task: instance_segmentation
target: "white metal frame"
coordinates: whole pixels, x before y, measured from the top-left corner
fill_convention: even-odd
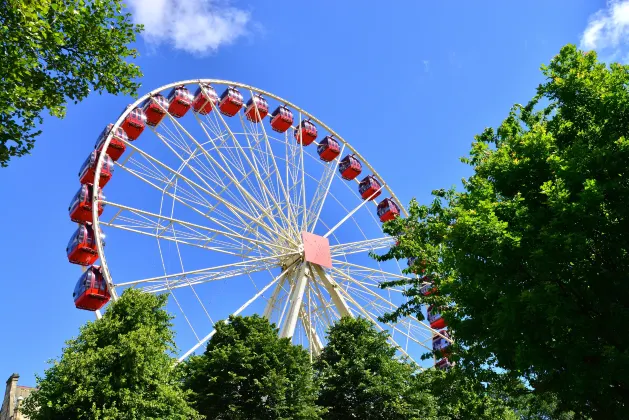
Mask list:
[[[171,215],[164,215],[162,205],[158,214],[99,199],[98,189],[94,188],[92,196],[94,228],[102,272],[114,301],[118,298],[117,288],[146,284],[146,290],[153,292],[166,291],[189,286],[203,307],[209,319],[213,321],[193,286],[202,283],[282,267],[282,272],[233,313],[240,313],[275,284],[272,296],[268,298],[264,316],[270,319],[274,312],[279,312],[280,337],[293,337],[299,321],[310,344],[311,356],[321,351],[323,344],[321,338],[332,321],[340,316],[365,316],[375,322],[377,315],[393,309],[391,301],[375,292],[380,281],[405,276],[347,262],[347,255],[382,249],[393,244],[392,238],[385,237],[343,244],[334,233],[363,206],[375,201],[361,200],[351,211],[338,202],[348,213],[332,227],[324,225],[328,232],[323,236],[335,238],[337,244],[330,247],[336,268],[327,271],[319,266],[303,261],[300,244],[294,239],[300,230],[313,232],[319,222],[322,209],[330,192],[340,159],[346,151],[355,155],[367,169],[383,183],[380,191],[384,191],[399,204],[404,215],[409,216],[395,194],[363,156],[336,132],[314,116],[292,103],[269,92],[241,83],[216,79],[193,79],[164,85],[138,98],[116,121],[102,148],[107,151],[115,131],[131,111],[155,94],[177,86],[204,84],[234,86],[254,94],[260,94],[287,106],[302,120],[309,119],[338,140],[341,146],[341,156],[327,166],[315,192],[312,207],[307,207],[305,158],[303,147],[292,144],[286,136],[286,174],[281,174],[263,123],[257,125],[242,122],[244,133],[234,133],[213,103],[213,119],[203,120],[190,109],[209,140],[204,142],[197,140],[179,121],[168,114],[164,117],[173,121],[170,137],[154,132],[180,162],[180,168],[171,167],[146,153],[135,144],[128,142],[129,152],[117,165],[152,187],[173,200]],[[181,260],[182,272],[115,284],[108,265],[101,235],[101,224],[144,235],[174,242],[177,247],[181,244],[249,258],[242,262],[186,271]],[[391,326],[392,342],[407,356],[406,350],[395,340],[395,334],[424,346],[435,335],[442,335],[416,320],[408,319]],[[172,216],[175,201],[219,225],[220,229],[186,222]],[[118,209],[114,217],[107,221],[98,219],[98,201]],[[174,298],[197,338],[197,344],[183,355],[182,359],[190,355],[215,333],[199,337],[186,316],[178,301]],[[103,152],[96,166],[95,181],[97,186],[103,164]],[[129,167],[130,163],[139,164],[135,157],[146,159],[142,171]],[[301,177],[301,191],[291,188],[289,180]],[[258,150],[259,156],[248,157],[243,147]],[[236,151],[221,148],[229,139],[233,140]],[[277,186],[268,186],[267,181],[273,174],[278,180]],[[191,169],[197,180],[182,174],[185,167]],[[251,171],[243,174],[236,162],[244,168],[243,157]],[[264,161],[264,147],[268,152],[274,165]],[[212,206],[198,191],[218,202]],[[193,143],[194,150],[185,149],[188,140]],[[242,146],[236,137],[244,138],[248,144]],[[220,155],[216,157],[208,153],[208,147]],[[238,190],[240,198],[234,195],[229,188]],[[231,213],[216,209],[219,204]],[[193,161],[200,165],[194,169],[189,163]],[[209,181],[223,187],[218,191]],[[277,221],[272,212],[283,216]],[[256,192],[253,187],[258,186],[264,193]],[[288,162],[289,153],[296,161]],[[290,128],[283,136],[293,134]],[[189,154],[184,157],[177,149]]]

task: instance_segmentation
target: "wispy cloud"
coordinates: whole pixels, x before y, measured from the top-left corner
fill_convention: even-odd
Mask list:
[[[596,50],[603,54],[616,58],[619,54],[624,54],[629,46],[629,0],[609,0],[606,9],[600,10],[590,17],[588,24],[581,37],[580,44],[580,48],[588,50]]]
[[[216,51],[220,46],[233,43],[237,39],[247,33],[247,28],[251,21],[249,12],[232,6],[228,0],[128,0],[128,4],[131,9],[134,21],[143,24],[145,28],[143,35],[146,41],[154,46],[166,44],[178,49],[193,53],[202,54]]]

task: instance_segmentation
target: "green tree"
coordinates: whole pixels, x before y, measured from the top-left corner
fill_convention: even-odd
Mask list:
[[[277,329],[264,318],[257,315],[246,317],[230,315],[229,322],[219,322],[216,326],[216,332],[209,342],[203,355],[191,357],[183,367],[185,374],[185,386],[193,392],[194,407],[208,419],[256,420],[295,419],[318,419],[320,410],[315,404],[317,389],[313,376],[309,353],[303,347],[293,345],[289,338],[279,338]]]
[[[43,121],[42,114],[46,110],[54,117],[64,117],[67,101],[80,102],[92,91],[129,94],[135,94],[139,84],[133,80],[142,75],[139,68],[126,60],[137,55],[136,50],[129,47],[143,27],[131,23],[131,15],[122,12],[123,5],[121,0],[39,0],[35,1],[7,0],[0,2],[0,130],[0,166],[7,166],[11,157],[24,155],[32,149],[37,136],[42,132],[37,128]]]
[[[186,420],[199,418],[198,414],[187,404],[186,394],[181,387],[181,379],[176,375],[175,360],[170,355],[174,350],[171,316],[164,310],[167,295],[156,296],[128,288],[119,299],[110,305],[102,319],[87,324],[81,328],[79,336],[67,342],[61,358],[55,361],[42,378],[38,377],[37,384],[38,389],[25,400],[24,413],[32,420],[74,419],[81,420],[103,420],[112,419],[143,420],[149,419]]]
[[[441,419],[464,420],[470,419],[481,420],[512,420],[528,418],[540,419],[543,417],[524,417],[516,414],[512,407],[523,405],[515,403],[514,397],[524,390],[520,381],[489,371],[484,371],[477,374],[455,367],[447,372],[435,369],[427,369],[419,375],[420,390],[431,393],[437,400],[437,418]]]
[[[388,337],[387,332],[377,332],[369,321],[362,318],[344,317],[331,327],[327,338],[328,342],[315,364],[316,375],[321,383],[318,404],[328,411],[322,418],[333,420],[357,419],[374,420],[402,420],[435,418],[435,400],[428,391],[420,389],[415,366],[395,358],[395,349],[387,343]]]
[[[540,396],[530,392],[529,390],[525,390],[517,395],[509,395],[509,404],[517,414],[517,418],[521,420],[572,420],[576,418],[575,413],[571,411],[561,411],[556,395],[548,394]]]
[[[583,53],[569,44],[542,71],[547,80],[538,87],[536,96],[525,106],[516,105],[497,130],[489,128],[475,138],[469,157],[462,160],[473,168],[473,175],[464,181],[464,191],[434,191],[435,200],[428,206],[411,202],[408,219],[394,220],[384,228],[401,241],[379,260],[418,256],[414,271],[423,270],[439,289],[439,294],[425,298],[419,292],[420,280],[410,281],[409,301],[388,318],[407,313],[421,314],[420,305],[427,303],[445,305],[444,315],[455,335],[462,363],[495,366],[525,380],[537,394],[549,393],[556,396],[560,410],[571,409],[580,414],[600,418],[629,418],[629,335],[622,333],[629,320],[629,105],[629,66],[599,63],[594,52]]]

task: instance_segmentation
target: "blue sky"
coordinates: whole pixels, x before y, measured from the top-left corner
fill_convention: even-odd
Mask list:
[[[425,202],[433,189],[458,185],[470,171],[457,159],[466,154],[473,139],[484,127],[498,125],[513,104],[529,100],[542,80],[539,66],[549,61],[565,43],[575,43],[589,49],[598,49],[606,58],[624,60],[629,18],[629,3],[586,0],[446,2],[397,1],[386,7],[366,7],[364,2],[319,1],[316,5],[278,0],[272,2],[168,0],[128,0],[136,19],[146,24],[146,35],[137,41],[141,56],[137,61],[144,73],[141,94],[173,81],[196,78],[216,78],[243,82],[273,92],[301,106],[335,129],[365,156],[406,205],[413,196]],[[114,120],[131,98],[95,95],[78,105],[69,106],[65,120],[46,119],[32,155],[13,160],[8,168],[0,170],[0,217],[3,232],[0,257],[0,316],[3,326],[3,344],[0,348],[0,379],[18,371],[24,385],[34,385],[34,374],[44,372],[46,360],[59,356],[64,341],[77,334],[79,326],[94,317],[73,307],[71,294],[80,269],[67,263],[64,247],[75,226],[67,219],[67,205],[78,187],[76,173],[101,129]]]

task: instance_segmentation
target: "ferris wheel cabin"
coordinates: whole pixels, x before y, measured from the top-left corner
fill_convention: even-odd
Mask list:
[[[277,132],[282,133],[286,132],[292,125],[294,120],[293,113],[285,106],[280,105],[275,109],[271,115],[271,120],[270,124],[272,129]]]
[[[101,309],[110,299],[110,294],[99,266],[91,266],[84,272],[77,282],[73,294],[73,296],[76,308],[93,311]]]
[[[298,143],[304,146],[307,146],[314,142],[318,135],[317,128],[310,120],[302,120],[299,125],[294,132],[294,136]]]
[[[125,141],[128,141],[128,135],[122,127],[118,127],[114,133],[107,149],[106,153],[113,161],[117,161],[122,155],[126,149]],[[95,149],[97,152],[101,152],[104,144],[113,127],[113,124],[108,124],[108,126],[102,131],[97,140],[95,145]]]
[[[222,94],[220,98],[219,107],[220,112],[224,115],[231,117],[235,115],[239,112],[243,105],[244,101],[242,94],[233,86],[229,86]]]
[[[351,154],[344,157],[341,161],[339,165],[339,171],[343,179],[348,180],[352,180],[356,178],[362,171],[362,165],[358,159],[352,154]]]
[[[188,112],[191,107],[193,99],[191,94],[187,88],[184,85],[173,88],[168,95],[168,113],[177,118],[181,118]]]
[[[454,365],[454,364],[449,361],[448,358],[442,358],[435,364],[436,368],[440,370],[447,371],[451,369]]]
[[[429,305],[427,312],[427,317],[431,328],[436,329],[441,329],[446,327],[446,323],[442,316],[441,311],[440,313],[440,308],[433,306],[435,305]]]
[[[255,123],[258,123],[264,119],[268,114],[269,107],[267,101],[260,94],[256,94],[251,97],[247,103],[245,111],[245,115],[248,120]]]
[[[450,352],[451,342],[447,340],[447,339],[443,337],[438,335],[434,335],[432,341],[432,347],[434,352],[440,351],[443,356],[445,357],[449,356]],[[443,329],[437,332],[441,333],[440,334],[448,338],[450,338],[449,334],[448,334],[447,330]]]
[[[420,293],[424,296],[428,296],[437,292],[437,289],[432,282],[426,282],[425,284],[424,282],[420,288]]]
[[[416,257],[409,257],[407,260],[407,265],[409,268],[413,268],[418,258]],[[415,272],[415,270],[412,271]]]
[[[214,88],[210,84],[206,83],[202,83],[196,91],[194,97],[192,104],[194,111],[202,115],[206,115],[210,113],[214,106],[218,106],[219,99],[217,94]]]
[[[321,160],[325,162],[330,162],[335,159],[340,155],[341,151],[339,143],[333,136],[326,136],[319,144],[317,147],[317,152]]]
[[[92,151],[82,166],[79,172],[79,177],[81,184],[94,184],[94,180],[96,168],[100,154],[98,151]],[[99,182],[99,187],[104,187],[110,180],[113,174],[114,166],[113,161],[109,155],[105,154],[103,164],[101,170]]]
[[[141,108],[135,108],[126,116],[124,121],[122,122],[120,126],[126,133],[130,141],[136,140],[145,128],[146,124],[146,116]]]
[[[381,222],[385,223],[384,222],[392,220],[400,215],[400,208],[393,200],[389,198],[385,198],[385,199],[381,201],[378,205],[377,210],[377,214],[379,217]]]
[[[369,175],[360,181],[359,188],[359,192],[363,200],[373,200],[381,194],[381,190],[382,186],[375,176]]]
[[[81,224],[72,236],[66,249],[68,260],[72,263],[85,266],[88,266],[94,263],[98,258],[98,253],[95,236],[92,226],[89,224]]]
[[[426,261],[422,260],[418,267],[414,267],[417,263],[418,259],[417,257],[409,257],[407,261],[407,266],[412,269],[412,272],[416,274],[424,273],[426,270],[425,271]]]
[[[169,105],[168,101],[163,95],[159,94],[155,94],[146,101],[143,106],[143,110],[146,117],[146,122],[149,126],[156,127],[163,119],[166,116]]]
[[[92,210],[92,202],[93,184],[83,184],[73,198],[68,209],[71,221],[79,223],[93,223]],[[99,217],[103,212],[104,206],[100,201],[98,204],[98,213]],[[102,195],[102,191],[99,187],[98,195],[100,200],[104,200],[105,197]]]

